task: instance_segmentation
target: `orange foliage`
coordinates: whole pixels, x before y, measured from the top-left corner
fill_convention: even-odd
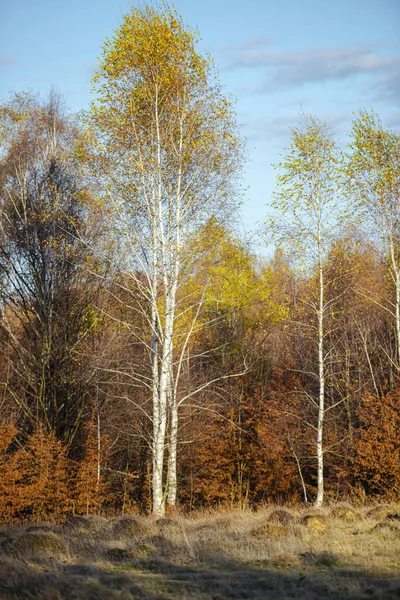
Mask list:
[[[371,394],[364,398],[359,411],[360,425],[358,429],[358,434],[355,444],[355,475],[367,494],[378,495],[392,501],[398,501],[400,497],[400,390],[398,387],[395,391],[379,398]]]
[[[102,463],[106,453],[107,447],[107,440],[98,436],[96,417],[94,413],[86,427],[87,436],[84,448],[85,452],[84,457],[77,465],[74,481],[74,511],[80,513],[84,513],[88,514],[99,509],[102,505],[105,499],[105,486],[101,471]]]
[[[66,456],[66,450],[52,432],[46,432],[43,425],[39,425],[29,438],[24,446],[13,452],[3,454],[0,482],[0,517],[6,521],[33,519],[58,518],[70,511],[71,505],[69,486],[68,460]],[[16,428],[12,429],[7,425],[3,425],[0,433],[8,434],[8,439],[10,443],[17,433]]]
[[[273,408],[271,398],[265,398],[261,389],[253,388],[247,376],[231,382],[226,392],[231,401],[216,408],[216,413],[206,411],[197,434],[191,432],[199,441],[189,446],[182,460],[180,477],[183,482],[180,497],[181,502],[192,508],[196,506],[219,504],[242,507],[268,501],[289,500],[299,500],[301,491],[297,470],[286,436],[288,424],[287,419],[278,401]]]
[[[6,522],[22,522],[28,520],[60,519],[73,512],[87,513],[99,510],[104,500],[104,481],[98,470],[98,454],[96,425],[93,419],[88,423],[84,457],[78,464],[67,457],[67,449],[54,433],[47,431],[43,424],[39,425],[27,439],[23,446],[18,438],[18,430],[13,425],[3,424],[0,428],[0,519]],[[103,459],[106,443],[102,440],[103,449],[99,458]]]
[[[17,489],[16,485],[18,481],[18,475],[10,458],[9,448],[18,432],[17,428],[13,424],[5,423],[0,428],[0,518],[6,522],[13,514]]]

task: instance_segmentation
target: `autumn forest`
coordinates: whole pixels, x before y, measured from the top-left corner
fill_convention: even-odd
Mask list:
[[[64,518],[74,514],[153,513],[159,517],[177,507],[189,511],[204,507],[256,508],[268,502],[321,504],[348,499],[355,502],[400,501],[400,136],[382,123],[373,109],[356,111],[348,138],[339,140],[318,117],[303,113],[291,127],[290,145],[275,159],[276,192],[266,200],[256,243],[243,235],[238,216],[243,199],[242,176],[247,154],[232,100],[221,86],[212,58],[197,51],[198,34],[173,10],[144,5],[125,14],[120,28],[105,42],[92,84],[93,100],[88,111],[70,115],[56,91],[44,99],[33,92],[16,92],[0,105],[0,520],[11,523]]]

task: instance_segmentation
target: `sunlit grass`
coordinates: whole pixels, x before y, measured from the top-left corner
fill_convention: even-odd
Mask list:
[[[3,528],[0,532],[0,597],[5,600],[22,598],[51,600],[78,599],[162,599],[169,598],[203,600],[254,598],[260,599],[294,598],[398,598],[400,594],[400,506],[373,508],[338,505],[317,510],[310,508],[268,506],[256,512],[250,510],[230,511],[205,511],[187,515],[177,513],[171,518],[159,520],[134,515],[113,519],[94,517],[73,518],[64,524],[18,528]]]

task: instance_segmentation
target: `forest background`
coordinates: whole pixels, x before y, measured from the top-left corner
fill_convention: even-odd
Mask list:
[[[94,80],[94,99],[91,109],[79,117],[67,114],[56,92],[44,100],[32,93],[17,93],[1,107],[1,361],[1,448],[0,515],[6,520],[42,519],[75,513],[141,510],[163,514],[166,506],[192,509],[210,505],[254,506],[270,501],[322,501],[342,498],[398,500],[400,481],[399,456],[400,395],[398,381],[400,364],[399,135],[383,125],[372,109],[355,114],[348,148],[343,152],[325,123],[305,113],[291,132],[290,145],[277,165],[277,189],[272,203],[273,217],[266,222],[261,235],[277,249],[270,260],[257,256],[235,227],[240,198],[240,172],[246,157],[232,101],[223,93],[211,58],[196,51],[197,35],[171,8],[144,6],[127,13],[120,28],[106,44]]]

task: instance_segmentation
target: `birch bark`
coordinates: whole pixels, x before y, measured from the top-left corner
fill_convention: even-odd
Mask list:
[[[180,374],[180,351],[177,342],[177,298],[183,277],[181,261],[182,248],[211,214],[218,215],[236,207],[237,192],[232,188],[243,161],[243,146],[237,132],[236,117],[231,102],[224,97],[210,57],[203,57],[196,51],[197,33],[187,27],[175,10],[165,5],[160,9],[144,3],[125,15],[121,26],[106,44],[94,82],[98,96],[87,116],[88,129],[92,143],[92,165],[97,177],[102,181],[111,205],[110,227],[123,241],[127,257],[120,268],[140,299],[138,310],[147,326],[140,340],[149,352],[149,377],[135,372],[135,383],[141,383],[148,390],[152,404],[152,490],[153,512],[158,515],[164,514],[166,492],[164,479],[166,450],[169,444],[169,479],[168,502],[174,505],[177,494],[176,460],[177,456],[178,408],[177,396]],[[190,272],[190,257],[186,257],[186,273]]]
[[[319,386],[318,421],[317,422],[317,441],[316,445],[317,455],[317,496],[315,502],[315,506],[321,506],[324,498],[324,451],[323,434],[325,410],[325,375],[324,352],[324,311],[325,307],[324,300],[324,285],[323,262],[321,232],[320,222],[318,223],[317,244],[318,242],[319,276],[319,296],[318,319],[318,364]]]
[[[330,250],[334,232],[339,228],[341,219],[341,207],[338,193],[340,156],[331,134],[326,126],[313,117],[304,115],[302,127],[292,129],[292,143],[283,161],[279,164],[278,189],[273,206],[277,210],[278,216],[271,219],[270,226],[278,246],[285,246],[291,252],[301,271],[306,270],[307,276],[314,271],[316,288],[315,297],[301,299],[313,313],[315,321],[311,328],[313,340],[316,346],[315,364],[304,372],[304,380],[303,391],[308,403],[316,412],[315,421],[303,420],[315,434],[317,473],[317,491],[315,501],[315,506],[321,506],[324,499],[324,429],[327,410],[326,386],[327,368],[326,363],[330,348],[326,348],[326,314],[334,299],[326,300],[325,295],[326,283],[324,273],[326,259]],[[314,384],[309,382],[310,374],[313,381],[318,380],[318,392],[314,391]]]

